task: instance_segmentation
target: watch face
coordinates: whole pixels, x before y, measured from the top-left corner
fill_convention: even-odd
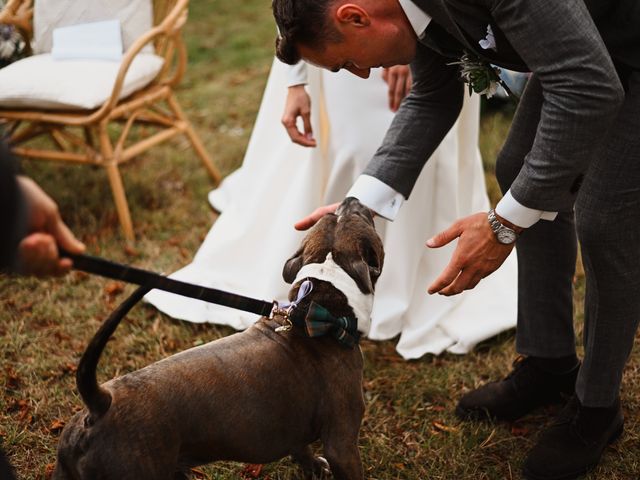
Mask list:
[[[516,235],[515,232],[510,229],[506,228],[501,228],[497,233],[496,231],[497,239],[498,241],[503,244],[509,244],[513,243],[516,239]]]

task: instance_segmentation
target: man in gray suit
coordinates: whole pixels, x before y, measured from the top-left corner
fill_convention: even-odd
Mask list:
[[[631,350],[640,315],[640,78],[640,1],[626,0],[273,0],[273,10],[279,29],[277,57],[290,64],[302,59],[334,71],[344,68],[365,79],[373,67],[410,63],[415,84],[397,113],[383,144],[349,193],[384,217],[392,220],[410,192],[424,164],[458,116],[464,92],[457,63],[465,53],[491,64],[532,73],[497,164],[497,174],[504,196],[494,210],[465,217],[427,242],[428,247],[439,247],[457,239],[457,247],[448,266],[429,288],[429,292],[450,295],[469,289],[501,265],[516,243],[519,267],[517,350],[522,356],[508,376],[469,393],[461,399],[456,411],[460,417],[513,420],[536,408],[570,398],[556,422],[542,434],[523,466],[528,479],[574,479],[597,464],[605,447],[622,434],[623,424],[619,395],[623,368]],[[573,325],[572,284],[578,236],[586,275],[584,358],[581,366],[576,356]],[[296,226],[305,229],[334,206],[321,208]]]

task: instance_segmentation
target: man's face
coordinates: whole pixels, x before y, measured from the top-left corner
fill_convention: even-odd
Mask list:
[[[329,42],[322,48],[299,44],[298,49],[303,59],[312,64],[336,72],[345,69],[362,78],[368,78],[372,67],[389,67],[395,65],[410,63],[415,55],[416,47],[416,36],[410,28],[398,28],[394,25],[378,23],[369,25],[368,28],[350,28],[342,29],[343,39],[338,42]]]

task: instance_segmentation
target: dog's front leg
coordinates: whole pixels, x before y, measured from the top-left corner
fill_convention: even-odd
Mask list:
[[[328,462],[322,457],[315,457],[310,446],[306,446],[299,450],[291,453],[291,455],[294,462],[300,465],[304,475],[304,480],[322,480],[331,478],[331,473]]]
[[[357,443],[340,446],[337,450],[332,447],[324,449],[330,466],[331,471],[335,480],[362,480],[364,477],[363,469]]]
[[[322,439],[324,448],[324,452],[329,463],[331,471],[335,480],[361,480],[364,478],[363,469],[358,447],[359,427],[360,423],[358,420],[356,428],[350,428],[345,425],[330,429]]]

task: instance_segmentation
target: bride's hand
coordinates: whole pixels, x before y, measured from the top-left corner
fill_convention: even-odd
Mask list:
[[[296,85],[288,88],[288,92],[283,115],[281,121],[289,136],[293,142],[303,146],[312,147],[316,147],[316,142],[314,138],[310,120],[311,108],[311,100],[305,89],[304,85]],[[297,125],[297,118],[302,117],[304,132],[299,131]]]
[[[339,202],[330,205],[324,206],[318,208],[308,216],[295,223],[294,227],[297,230],[306,230],[310,228],[318,222],[324,215],[335,212],[340,204]]]
[[[394,112],[396,112],[400,106],[401,102],[411,89],[412,79],[410,69],[407,65],[398,65],[388,68],[384,68],[383,73],[383,79],[388,83],[389,108]]]

